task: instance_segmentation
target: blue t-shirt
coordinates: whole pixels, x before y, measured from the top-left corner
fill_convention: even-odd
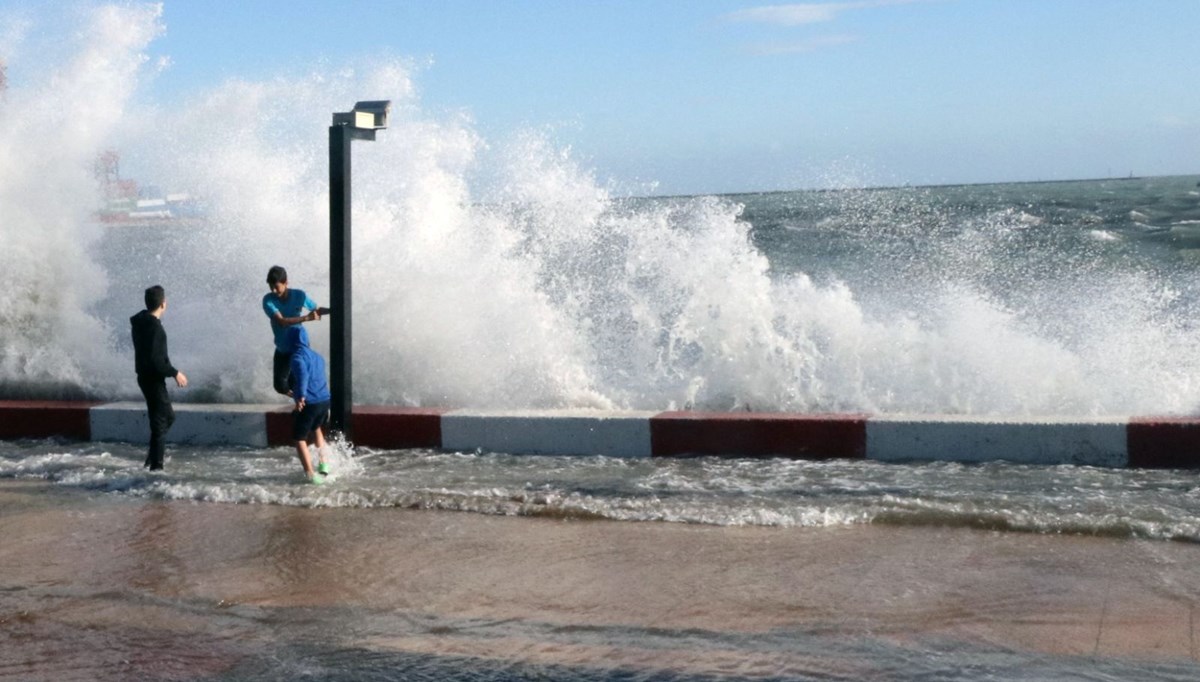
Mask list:
[[[286,338],[287,327],[274,318],[277,312],[286,318],[303,316],[307,311],[316,310],[319,306],[301,289],[289,288],[287,292],[287,300],[282,299],[273,292],[266,294],[262,300],[263,308],[270,321],[277,351],[283,353],[290,353],[291,349]]]

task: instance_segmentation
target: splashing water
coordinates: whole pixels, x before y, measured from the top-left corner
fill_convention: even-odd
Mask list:
[[[1200,400],[1200,387],[1183,368],[1200,366],[1185,309],[1195,299],[1186,250],[1163,248],[1156,236],[1176,233],[1196,218],[1196,197],[1157,213],[1107,186],[1059,189],[1024,186],[639,199],[623,199],[545,135],[529,132],[485,142],[464,117],[432,118],[421,111],[413,67],[399,60],[366,69],[317,67],[307,74],[260,81],[235,80],[188,96],[184,107],[138,100],[139,87],[156,73],[147,48],[162,31],[161,8],[123,5],[91,9],[46,71],[30,71],[16,40],[7,50],[11,86],[0,105],[0,283],[0,389],[6,397],[90,395],[103,398],[136,397],[126,325],[148,284],[167,287],[172,358],[194,383],[181,400],[270,401],[270,335],[259,306],[265,271],[278,262],[321,304],[328,301],[326,128],[330,114],[359,99],[392,98],[393,122],[375,143],[355,145],[355,395],[358,403],[504,407],[674,408],[1004,414],[1112,414],[1192,411]],[[102,200],[91,172],[97,154],[115,146],[140,177],[201,197],[206,211],[201,222],[140,228],[102,226],[91,216]],[[327,349],[326,325],[312,324],[315,347]]]
[[[0,334],[0,379],[18,391],[69,393],[78,387],[111,387],[119,358],[110,350],[110,330],[104,321],[83,311],[91,300],[106,290],[109,275],[90,258],[87,251],[103,235],[88,215],[99,203],[98,188],[89,171],[97,152],[120,124],[124,109],[135,87],[143,50],[160,31],[159,8],[128,8],[102,7],[88,17],[75,53],[36,77],[30,85],[14,87],[0,93],[0,221],[4,245],[0,252],[0,320],[5,330]],[[17,52],[18,29],[8,28],[4,52]],[[22,65],[19,54],[11,67]]]

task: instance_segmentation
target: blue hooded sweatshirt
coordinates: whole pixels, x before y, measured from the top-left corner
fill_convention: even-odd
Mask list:
[[[291,374],[289,380],[293,393],[293,400],[298,401],[303,397],[308,404],[322,403],[332,399],[326,376],[326,363],[318,353],[311,349],[307,332],[301,324],[288,327],[286,336],[291,356],[290,364]]]

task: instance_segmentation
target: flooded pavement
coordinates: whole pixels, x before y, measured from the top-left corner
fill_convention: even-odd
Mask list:
[[[921,527],[775,528],[523,518],[406,509],[312,508],[145,499],[64,489],[40,481],[2,480],[0,502],[6,528],[0,558],[0,679],[654,680],[855,679],[1193,679],[1200,671],[1194,625],[1200,593],[1200,546],[1190,543]]]

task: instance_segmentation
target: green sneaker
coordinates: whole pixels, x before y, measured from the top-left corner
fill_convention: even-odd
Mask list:
[[[323,484],[325,480],[323,475],[316,473],[314,473],[309,480],[312,484],[317,485]]]
[[[320,462],[317,468],[317,473],[324,475],[328,475],[330,472],[330,468],[328,464],[324,462]]]

